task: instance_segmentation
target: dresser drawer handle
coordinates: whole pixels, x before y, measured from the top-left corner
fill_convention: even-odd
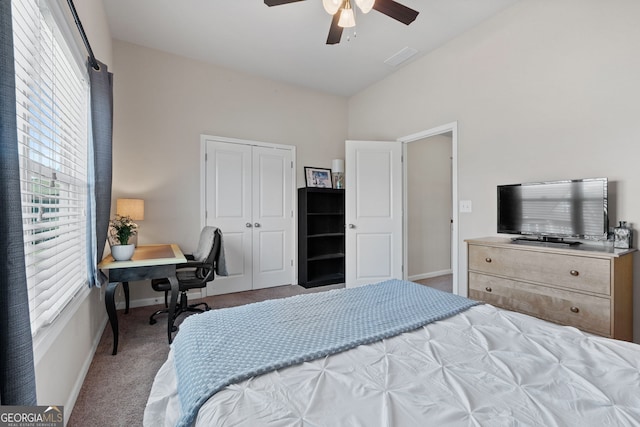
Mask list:
[[[488,257],[486,259],[485,257],[485,262],[490,263],[492,262],[492,259]]]
[[[492,292],[492,288],[491,287],[487,287],[484,289],[488,292]]]
[[[571,275],[575,277],[579,276],[579,271],[575,270],[571,270],[570,273]]]
[[[570,309],[571,312],[575,313],[579,313],[579,311],[580,311],[578,307],[574,306],[573,305]]]

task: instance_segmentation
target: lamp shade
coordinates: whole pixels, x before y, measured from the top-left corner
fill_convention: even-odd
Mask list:
[[[342,9],[340,17],[338,22],[338,26],[344,28],[350,28],[356,25],[355,21],[355,17],[352,9],[347,1],[347,6],[349,6]]]
[[[342,159],[333,159],[332,162],[332,173],[344,173],[344,160]]]
[[[325,11],[331,15],[334,15],[339,9],[342,4],[342,0],[323,0],[323,4]]]
[[[133,220],[144,220],[144,200],[140,199],[117,199],[116,206],[116,214],[122,216],[129,216]]]
[[[375,2],[375,0],[356,0],[356,3],[363,13],[368,13],[372,9]]]

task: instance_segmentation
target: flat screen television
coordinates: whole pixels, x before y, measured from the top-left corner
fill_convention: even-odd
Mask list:
[[[585,238],[606,239],[608,230],[608,213],[607,209],[608,183],[607,178],[590,178],[584,179],[502,185],[497,186],[498,217],[497,222],[498,233],[512,234],[529,236],[527,240],[531,239],[539,241],[564,242],[564,238]]]

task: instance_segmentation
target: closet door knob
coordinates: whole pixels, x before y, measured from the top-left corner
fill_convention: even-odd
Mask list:
[[[254,225],[255,228],[257,228],[261,227],[261,224],[256,222]]]
[[[486,257],[488,258],[485,258],[485,262],[490,263],[492,262],[492,259],[490,257]]]
[[[574,313],[578,313],[580,311],[578,307],[574,306],[573,305],[570,309],[570,311]]]
[[[353,224],[348,224],[348,228],[350,229],[354,229],[355,227],[355,225]]]
[[[488,292],[492,292],[492,288],[491,287],[487,287],[484,289]]]
[[[246,228],[251,228],[252,226],[252,224],[248,222],[245,224]]]
[[[570,273],[571,275],[575,277],[579,276],[579,271],[575,270],[571,270]]]

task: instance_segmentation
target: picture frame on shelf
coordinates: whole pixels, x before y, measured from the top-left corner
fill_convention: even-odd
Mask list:
[[[326,168],[308,167],[305,166],[305,179],[307,187],[316,188],[333,188],[332,180],[332,176],[331,169]]]

